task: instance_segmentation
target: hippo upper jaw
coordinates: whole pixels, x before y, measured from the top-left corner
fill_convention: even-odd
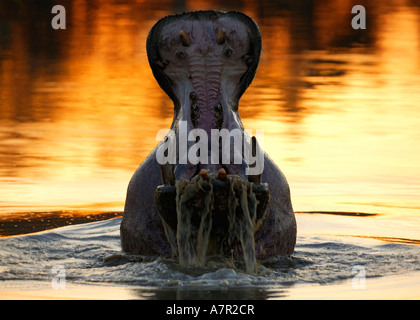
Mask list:
[[[181,91],[176,92],[175,87],[177,83],[170,76],[171,71],[177,66],[183,69],[188,78],[187,64],[193,63],[194,57],[200,60],[200,64],[205,64],[201,57],[207,57],[209,65],[219,62],[225,67],[225,71],[230,68],[231,73],[225,73],[220,82],[229,82],[229,93],[226,92],[230,106],[236,109],[240,98],[253,79],[258,65],[261,51],[261,37],[258,27],[252,19],[244,14],[239,12],[199,11],[168,16],[159,20],[152,28],[147,39],[147,53],[150,66],[157,81],[161,87],[175,103],[175,111],[178,112],[182,102],[186,102],[186,97],[190,92],[187,87],[183,86],[186,90],[183,95]],[[235,66],[240,68],[240,74],[234,75]],[[196,54],[195,50],[200,51],[201,56]],[[242,68],[245,62],[246,68]]]
[[[259,61],[261,46],[261,40],[258,28],[252,19],[241,13],[233,12],[200,11],[166,17],[162,19],[153,27],[148,36],[147,47],[148,58],[154,75],[160,85],[173,101],[175,106],[175,112],[172,127],[177,133],[178,142],[180,137],[179,128],[181,122],[187,126],[187,131],[194,129],[202,129],[210,138],[212,129],[226,129],[230,132],[235,129],[244,130],[237,110],[240,97],[252,81]],[[213,164],[209,161],[205,163],[193,164],[189,162],[183,164],[178,157],[178,165],[175,171],[175,179],[189,179],[203,168],[216,171],[223,167],[229,172],[245,177],[246,161]],[[188,149],[195,142],[187,141]],[[232,155],[237,151],[229,150]]]

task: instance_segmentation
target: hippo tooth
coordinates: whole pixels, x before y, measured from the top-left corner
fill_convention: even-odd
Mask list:
[[[186,47],[188,47],[190,44],[189,37],[187,33],[182,30],[179,33],[182,45]]]
[[[257,141],[255,136],[252,136],[251,140],[252,154],[256,154]]]
[[[218,173],[217,178],[217,179],[222,180],[226,180],[227,176],[226,172],[224,168],[221,168]]]
[[[208,174],[207,170],[203,169],[202,168],[200,172],[199,173],[199,174],[202,178],[203,180],[207,180],[208,178]]]
[[[248,181],[256,184],[261,184],[262,182],[262,174],[258,174],[260,175],[249,175],[248,177]]]
[[[225,29],[221,29],[218,33],[217,36],[217,40],[216,40],[219,45],[221,45],[221,44],[225,43],[226,38],[226,34]]]
[[[249,175],[248,177],[248,181],[251,182],[258,184],[261,184],[262,182],[262,174],[258,174],[260,175]],[[252,136],[251,141],[251,151],[252,155],[256,155],[257,153],[257,141],[255,136]],[[250,165],[250,167],[256,166],[255,165],[255,164]]]

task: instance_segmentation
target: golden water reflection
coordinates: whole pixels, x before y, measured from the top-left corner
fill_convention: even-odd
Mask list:
[[[103,207],[122,210],[127,184],[134,170],[154,147],[158,130],[171,126],[172,104],[157,84],[149,68],[145,51],[145,40],[152,25],[163,16],[185,10],[216,8],[226,10],[240,10],[254,18],[260,27],[263,40],[261,63],[254,81],[241,100],[240,113],[247,129],[265,129],[264,148],[284,172],[291,186],[295,211],[347,211],[418,215],[420,187],[420,111],[418,105],[420,98],[419,82],[420,78],[420,6],[411,1],[393,1],[391,7],[381,2],[366,1],[368,25],[366,30],[353,30],[350,26],[352,1],[303,1],[299,3],[259,1],[223,3],[218,1],[134,1],[130,2],[73,0],[62,2],[67,11],[67,30],[55,30],[50,27],[51,7],[28,2],[1,1],[0,77],[0,212],[6,213],[49,208],[74,208],[101,202]]]

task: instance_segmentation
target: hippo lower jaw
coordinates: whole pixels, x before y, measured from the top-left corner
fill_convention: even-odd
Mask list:
[[[256,263],[254,243],[254,235],[260,226],[270,199],[270,194],[267,183],[261,183],[256,184],[246,181],[235,175],[229,175],[222,169],[216,174],[208,174],[207,170],[202,169],[199,174],[190,180],[176,181],[175,186],[166,183],[157,187],[155,197],[158,213],[162,220],[167,238],[171,246],[173,255],[178,255],[180,264],[185,266],[198,265],[203,265],[206,261],[207,254],[228,256],[243,257],[247,272],[256,272]]]
[[[166,180],[165,175],[164,166],[161,166],[162,184],[157,187],[155,199],[158,209],[158,213],[165,223],[175,231],[177,228],[176,197],[177,189],[175,180]],[[213,194],[216,201],[213,207],[217,209],[219,213],[226,217],[227,215],[229,200],[228,202],[230,182],[229,181],[235,175],[227,175],[223,168],[216,175],[212,174],[210,180],[209,178],[209,174],[203,169],[198,175],[204,180],[211,181]],[[265,211],[269,203],[270,197],[270,191],[267,183],[261,183],[261,181],[254,180],[250,186],[258,202],[255,213],[257,221],[260,221],[264,216]]]

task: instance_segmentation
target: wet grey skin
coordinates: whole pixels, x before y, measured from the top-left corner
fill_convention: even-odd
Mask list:
[[[237,128],[244,130],[238,111],[239,99],[253,80],[259,61],[261,49],[261,37],[258,27],[251,18],[240,12],[197,11],[168,16],[160,20],[152,27],[147,40],[147,54],[153,74],[160,86],[174,103],[174,117],[171,127],[176,133],[180,121],[188,122],[188,129],[201,128],[210,135],[210,130],[225,128],[231,130]],[[158,214],[155,199],[156,188],[162,184],[161,167],[156,158],[156,151],[160,143],[149,155],[138,168],[129,183],[123,217],[120,229],[122,249],[127,253],[149,255],[171,255],[171,248],[166,237],[161,219]],[[279,254],[292,254],[295,248],[297,227],[291,202],[289,186],[284,175],[268,155],[264,153],[264,170],[260,179],[270,187],[271,199],[261,221],[261,225],[254,235],[256,256],[260,259]],[[244,179],[250,178],[245,175],[247,164],[245,160],[240,164],[179,164],[165,167],[173,172],[166,173],[178,180],[190,179],[203,169],[216,173],[222,168],[229,174],[235,174]]]

